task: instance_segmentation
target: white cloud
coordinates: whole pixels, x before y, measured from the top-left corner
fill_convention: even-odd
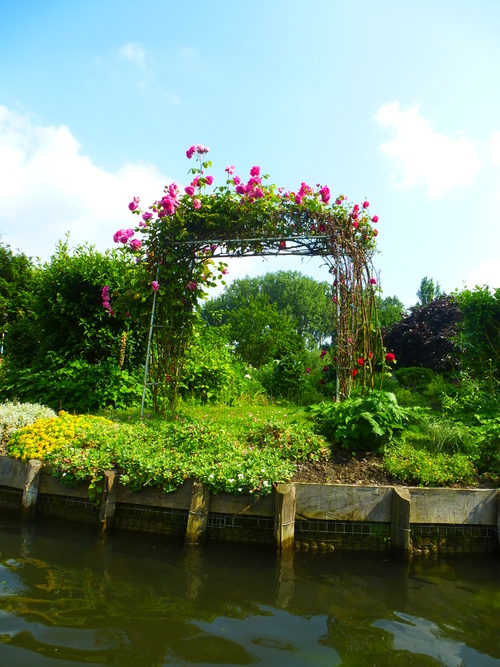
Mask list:
[[[491,152],[494,164],[500,165],[500,132],[496,132],[492,137],[489,143],[489,147]]]
[[[500,264],[497,259],[483,260],[475,267],[468,271],[464,283],[468,288],[472,289],[477,285],[488,285],[491,289],[500,288]]]
[[[66,126],[44,126],[34,123],[27,117],[11,111],[4,106],[0,106],[0,240],[15,249],[20,249],[28,255],[48,259],[53,252],[56,243],[70,230],[70,246],[88,241],[102,250],[113,245],[112,236],[117,229],[132,225],[138,220],[129,213],[128,204],[134,196],[140,196],[145,207],[160,196],[166,183],[171,181],[152,164],[126,164],[114,174],[96,166],[88,156],[82,154],[80,145]]]
[[[146,57],[146,52],[140,44],[136,42],[132,42],[125,44],[119,48],[118,53],[122,58],[129,60],[142,67],[144,66]]]
[[[480,160],[474,143],[465,137],[452,138],[436,132],[427,120],[419,115],[419,106],[415,105],[406,111],[400,110],[398,101],[380,107],[375,118],[384,127],[395,131],[395,137],[381,145],[381,150],[397,162],[402,174],[402,181],[394,177],[397,187],[408,187],[426,183],[429,198],[437,198],[456,186],[471,184],[480,166]]]

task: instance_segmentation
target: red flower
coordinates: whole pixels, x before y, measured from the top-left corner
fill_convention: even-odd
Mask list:
[[[372,359],[373,358],[373,354],[371,351],[369,354],[369,358]]]
[[[358,370],[356,369],[355,368],[352,372],[353,377],[354,377],[358,374]]]
[[[392,353],[388,353],[385,355],[385,359],[386,363],[391,363],[395,362],[395,355]]]
[[[322,377],[320,380],[320,384],[324,384],[325,382],[325,381]]]
[[[322,349],[320,354],[320,358],[322,358],[326,356],[327,355],[327,351],[324,349]]]
[[[364,362],[363,358],[359,358],[358,361],[358,365],[362,366],[364,363]]]

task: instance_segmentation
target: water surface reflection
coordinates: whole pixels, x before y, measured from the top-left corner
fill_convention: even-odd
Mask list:
[[[388,666],[500,667],[500,560],[484,556],[407,564],[379,555],[326,555],[296,554],[280,560],[267,548],[210,543],[199,549],[185,549],[182,543],[167,538],[140,535],[114,534],[104,542],[97,539],[93,528],[43,521],[31,528],[21,527],[16,517],[0,516],[0,665],[13,666],[116,665],[126,667],[154,667],[166,665],[251,665]]]

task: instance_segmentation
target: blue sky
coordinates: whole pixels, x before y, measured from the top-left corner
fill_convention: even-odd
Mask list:
[[[297,190],[301,182],[327,183],[334,195],[345,193],[351,202],[371,201],[370,213],[379,215],[379,253],[375,261],[385,295],[397,295],[409,306],[423,276],[437,279],[445,291],[478,283],[500,288],[500,222],[500,85],[499,1],[397,1],[275,0],[192,2],[107,0],[63,1],[0,0],[0,241],[46,260],[68,230],[72,245],[88,241],[103,249],[113,246],[112,233],[133,222],[126,205],[136,195],[146,205],[156,199],[167,182],[188,183],[186,149],[193,143],[209,144],[215,184],[225,181],[224,166],[234,164],[242,178],[256,164],[278,185]],[[230,278],[278,269],[296,269],[322,280],[329,277],[318,261],[244,259],[230,263]]]

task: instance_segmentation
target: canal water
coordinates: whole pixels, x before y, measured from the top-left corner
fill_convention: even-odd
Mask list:
[[[191,550],[169,538],[138,534],[115,534],[102,541],[95,537],[95,528],[43,520],[31,528],[21,526],[18,518],[0,513],[0,667],[73,667],[78,666],[159,667],[165,665],[247,665],[300,667],[379,667],[500,667],[500,559],[488,556],[418,561],[406,564],[382,554],[294,554],[280,561],[270,548],[213,542]]]

